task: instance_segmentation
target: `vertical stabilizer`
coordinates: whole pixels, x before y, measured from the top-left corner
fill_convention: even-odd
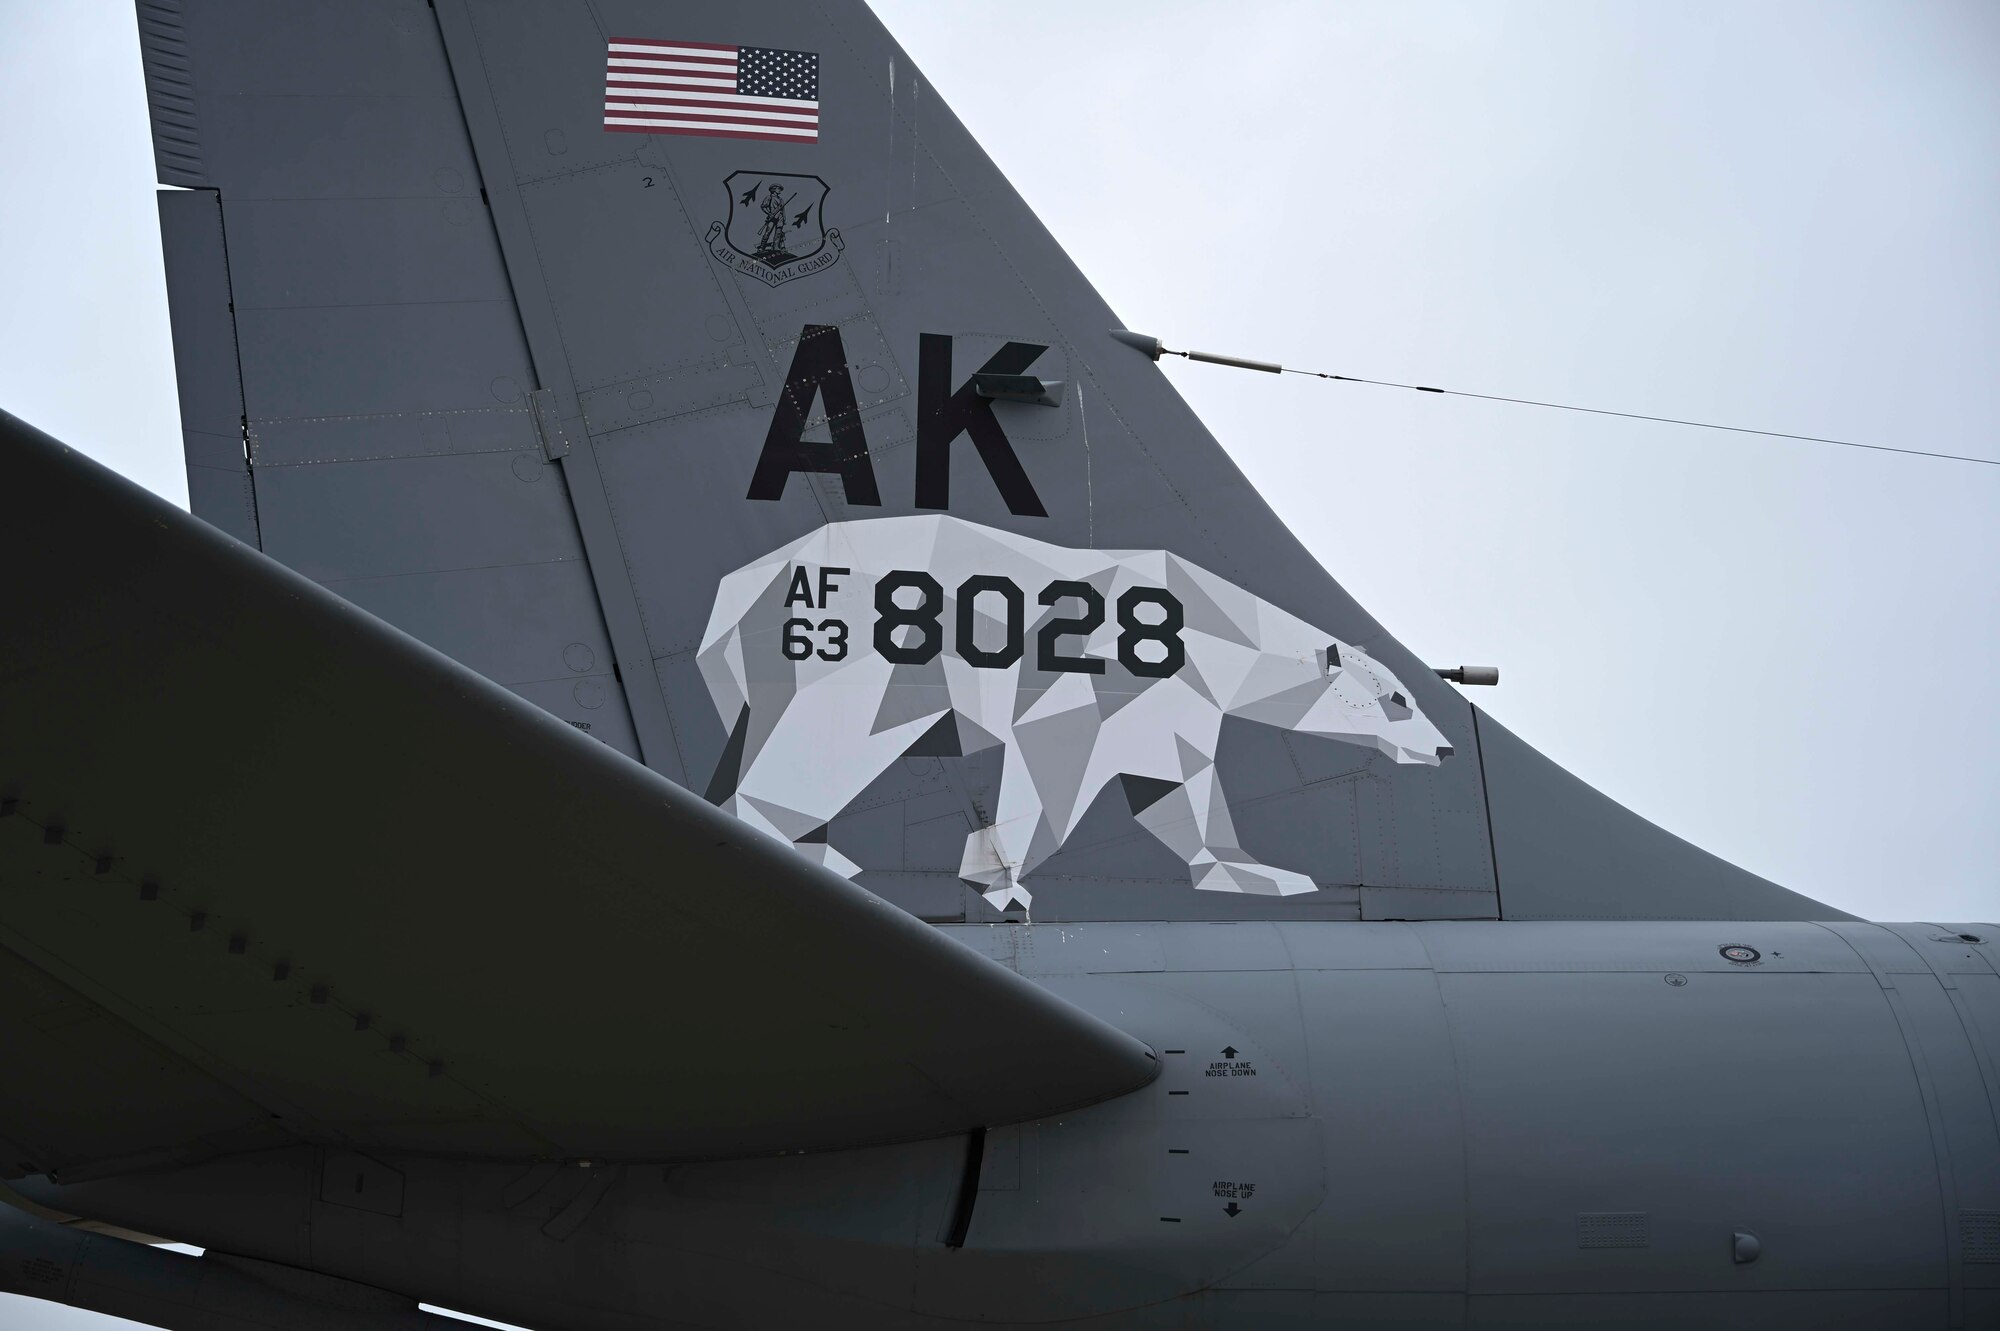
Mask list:
[[[1311,561],[1078,270],[865,6],[855,3],[662,4],[615,0],[410,0],[293,6],[184,0],[184,12],[141,3],[164,181],[197,171],[224,243],[169,242],[183,380],[205,373],[226,276],[247,459],[237,473],[264,550],[925,918],[1488,918],[1509,914],[1836,915],[1696,851],[1579,786],[1476,713]]]

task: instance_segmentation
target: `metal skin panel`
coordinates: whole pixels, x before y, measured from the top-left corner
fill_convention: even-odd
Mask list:
[[[1987,975],[2000,973],[1990,949],[1982,945],[1988,941],[1982,931],[1983,927],[1975,924],[1885,924],[1878,926],[1903,938],[1934,973],[1947,985],[1953,982],[1949,977],[1960,975]]]
[[[556,326],[580,393],[613,387],[640,392],[656,376],[708,367],[719,347],[708,326],[711,319],[726,320],[730,312],[694,221],[652,168],[627,160],[588,171],[570,163],[561,175],[521,186],[521,196],[553,300]],[[658,315],[669,308],[675,313],[669,320]],[[602,428],[592,419],[593,435]]]
[[[656,771],[685,784],[691,782],[672,717],[667,711],[651,651],[647,647],[644,615],[633,589],[628,562],[619,546],[613,493],[603,473],[593,439],[582,421],[580,391],[591,386],[572,373],[565,357],[554,289],[540,270],[522,259],[534,233],[528,202],[508,166],[495,91],[464,5],[450,0],[438,11],[432,2],[439,38],[447,49],[452,83],[483,181],[480,198],[489,205],[533,364],[535,413],[546,453],[563,468],[582,545],[592,566],[598,605],[615,652],[640,759]],[[545,150],[557,145],[545,135]]]
[[[1914,977],[1898,981],[1893,1001],[1900,1006],[1930,1105],[1934,1127],[1932,1145],[1938,1158],[1943,1214],[1957,1312],[1971,1289],[2000,1290],[2000,1262],[1973,1259],[1966,1212],[2000,1213],[2000,1122],[1996,1122],[1981,1062],[1967,1036],[1971,1013],[1954,986]]]
[[[581,635],[560,608],[589,597],[588,571],[577,558],[511,565],[497,570],[464,570],[328,579],[326,584],[340,596],[391,623],[449,623],[450,634],[431,644],[458,661],[477,660],[488,664],[482,673],[510,687],[534,681],[591,678],[609,674],[612,651],[600,625]],[[545,484],[560,484],[552,475]]]
[[[1448,1028],[1435,977],[1427,971],[1301,970],[1301,1003],[1317,1018],[1309,1025],[1315,1102],[1325,1123],[1327,1193],[1311,1221],[1322,1266],[1314,1283],[1326,1290],[1463,1292],[1467,1288],[1466,1179],[1463,1114],[1458,1097]]]
[[[405,86],[400,95],[375,96],[334,94],[307,98],[283,93],[221,93],[202,102],[202,130],[217,175],[213,183],[228,200],[403,198],[432,200],[467,228],[473,228],[480,209],[479,180],[466,140],[463,118],[448,86],[428,79]],[[373,31],[387,44],[424,40],[439,58],[442,48],[434,30],[407,35],[357,22],[354,33]],[[231,68],[218,52],[197,52],[201,83],[230,78]],[[376,64],[380,57],[372,52],[363,63]],[[281,17],[283,11],[264,6],[269,15]]]
[[[176,358],[177,381],[192,512],[253,547],[259,542],[255,499],[246,451],[244,404],[226,250],[218,195],[205,190],[162,191],[158,198]]]
[[[324,585],[391,624],[428,626],[435,646],[459,662],[479,662],[483,674],[634,760],[639,754],[621,689],[612,671],[614,656],[597,617],[587,611],[593,600],[587,570],[579,557],[540,563],[354,578],[327,578]],[[556,469],[537,462],[543,485],[561,485]]]
[[[1549,922],[1529,932],[1490,922],[1449,926],[1415,925],[1410,928],[1438,972],[1559,971],[1761,973],[1866,973],[1868,968],[1842,934],[1855,927],[1873,930],[1874,926],[1823,926],[1815,923],[1741,922],[1659,922],[1641,930],[1608,921]],[[1756,955],[1748,961],[1733,960],[1723,948],[1749,946]]]
[[[239,310],[373,305],[388,303],[446,304],[512,300],[497,247],[464,243],[477,234],[480,210],[462,197],[441,197],[434,187],[414,196],[381,198],[269,199],[231,196],[229,206],[230,273]]]
[[[987,1132],[962,1248],[947,1246],[967,1183],[965,1138],[776,1159],[677,1165],[491,1165],[401,1156],[380,1161],[405,1179],[400,1219],[306,1190],[312,1265],[341,1278],[491,1317],[573,1331],[728,1325],[926,1329],[1084,1324],[1121,1331],[1198,1327],[1728,1326],[1769,1328],[1975,1326],[1990,1304],[1977,1261],[1949,1276],[1938,1143],[1964,1150],[1980,1122],[1967,1069],[1992,1058],[1930,976],[1916,976],[1935,1000],[1897,1007],[1871,972],[1822,957],[1794,968],[1695,969],[1698,926],[1628,925],[1638,944],[1624,957],[1589,958],[1574,925],[1270,925],[956,926],[1075,1004],[1154,1043],[1167,1067],[1151,1086],[1091,1107]],[[36,1179],[17,1184],[42,1204],[269,1260],[298,1261],[300,1177],[328,1177],[336,1154],[288,1151],[57,1188]],[[1578,1214],[1639,1213],[1643,1246],[1579,1246]],[[1449,970],[1433,970],[1404,945],[1458,933]],[[1757,1262],[1732,1262],[1731,1238],[1744,1229],[1762,1240]],[[1267,965],[1280,941],[1299,968]],[[1680,956],[1690,969],[1662,974],[1658,961]]]
[[[190,1142],[213,1134],[251,1144],[268,1128],[265,1113],[252,1102],[176,1058],[69,987],[62,985],[12,951],[0,949],[0,1055],[15,1072],[0,1087],[0,1130],[6,1136],[0,1174],[12,1177],[36,1172],[40,1161],[91,1156],[171,1158]],[[51,1113],[40,1103],[51,1082],[74,1099],[63,1113]],[[18,819],[0,827],[0,841],[27,839],[34,830]],[[147,1113],[131,1113],[125,1098],[132,1087],[147,1086]],[[66,886],[82,887],[82,875]]]
[[[238,309],[247,400],[254,420],[278,421],[453,411],[475,407],[490,411],[494,404],[521,406],[526,361],[505,300],[385,306]],[[436,364],[438,348],[451,348],[451,364]]]
[[[1970,1307],[2000,1302],[2000,1271],[1990,1234],[2000,1213],[2000,1119],[1996,1119],[1995,1049],[1977,1014],[1983,989],[1996,978],[1985,925],[1847,925],[1831,926],[1868,962],[1910,1047],[1911,1064],[1929,1116],[1932,1147],[1937,1163],[1950,1292],[1950,1311],[1955,1324],[1964,1323]]]
[[[1892,1289],[1941,1279],[1943,1250],[1937,1175],[1924,1105],[1897,1022],[1871,976],[1850,974],[1687,974],[1679,986],[1660,973],[1516,973],[1440,975],[1459,1059],[1473,1216],[1470,1281],[1473,1294],[1701,1290],[1726,1278],[1741,1291],[1810,1287],[1834,1278],[1857,1287]],[[1645,1249],[1579,1252],[1577,1215],[1639,1211],[1649,1216],[1650,1240]],[[1776,1257],[1739,1270],[1728,1267],[1729,1235],[1741,1228],[1811,1256],[1805,1266]]]
[[[233,97],[396,97],[426,86],[439,68],[441,57],[422,0],[356,0],[336,6],[286,11],[255,0],[181,0],[184,36],[195,65],[193,83],[205,125],[212,117],[209,107]],[[226,183],[227,173],[212,162],[208,173],[211,183]]]
[[[267,539],[270,553],[310,577],[330,583],[404,573],[430,573],[577,560],[574,524],[559,483],[524,483],[514,464],[521,462],[539,476],[540,459],[532,453],[485,453],[260,469],[258,480],[263,507],[274,516]]]
[[[291,564],[367,603],[394,622],[630,756],[639,752],[591,583],[547,576],[557,562],[581,563],[582,549],[557,469],[548,465],[525,396],[534,379],[433,14],[426,5],[398,0],[312,13],[252,4],[204,4],[175,18],[172,50],[158,49],[193,95],[193,124],[205,148],[206,192],[161,195],[184,410],[206,413],[189,421],[190,483],[196,513],[257,544],[256,485],[273,508],[273,546]],[[575,642],[590,647],[602,668],[567,684],[562,652]],[[239,331],[249,404],[236,381]],[[387,591],[396,578],[426,586]]]
[[[190,511],[248,545],[255,546],[258,540],[257,515],[254,485],[249,471],[190,464],[188,474]],[[220,452],[231,440],[217,436],[198,436],[191,434],[184,437],[208,451]]]

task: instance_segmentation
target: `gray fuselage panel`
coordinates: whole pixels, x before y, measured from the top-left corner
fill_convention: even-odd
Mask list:
[[[2000,1206],[2000,1141],[1992,1112],[2000,1010],[1992,925],[1465,924],[1126,924],[966,927],[952,933],[1159,1048],[1167,1070],[1147,1089],[1083,1111],[986,1131],[962,1248],[947,1246],[968,1176],[964,1138],[794,1158],[592,1170],[395,1158],[397,1214],[349,1193],[357,1156],[300,1149],[37,1193],[47,1204],[540,1326],[589,1329],[726,1325],[922,1328],[1079,1322],[1106,1327],[1634,1325],[1776,1327],[1986,1325],[2000,1308],[2000,1272],[1982,1238]]]

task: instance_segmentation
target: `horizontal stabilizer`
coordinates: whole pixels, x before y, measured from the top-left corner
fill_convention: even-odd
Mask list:
[[[305,579],[0,412],[0,544],[8,563],[0,673],[0,1174],[57,1171],[70,1178],[289,1139],[502,1158],[686,1159],[812,1150],[926,1137],[1043,1115],[1131,1090],[1154,1075],[1151,1051]]]

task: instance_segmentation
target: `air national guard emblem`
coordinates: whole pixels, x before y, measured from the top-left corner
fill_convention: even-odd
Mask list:
[[[712,255],[735,271],[775,286],[824,269],[836,262],[844,245],[838,230],[825,227],[822,209],[830,188],[817,176],[736,171],[725,179],[729,202],[727,220],[711,223],[706,239]]]

